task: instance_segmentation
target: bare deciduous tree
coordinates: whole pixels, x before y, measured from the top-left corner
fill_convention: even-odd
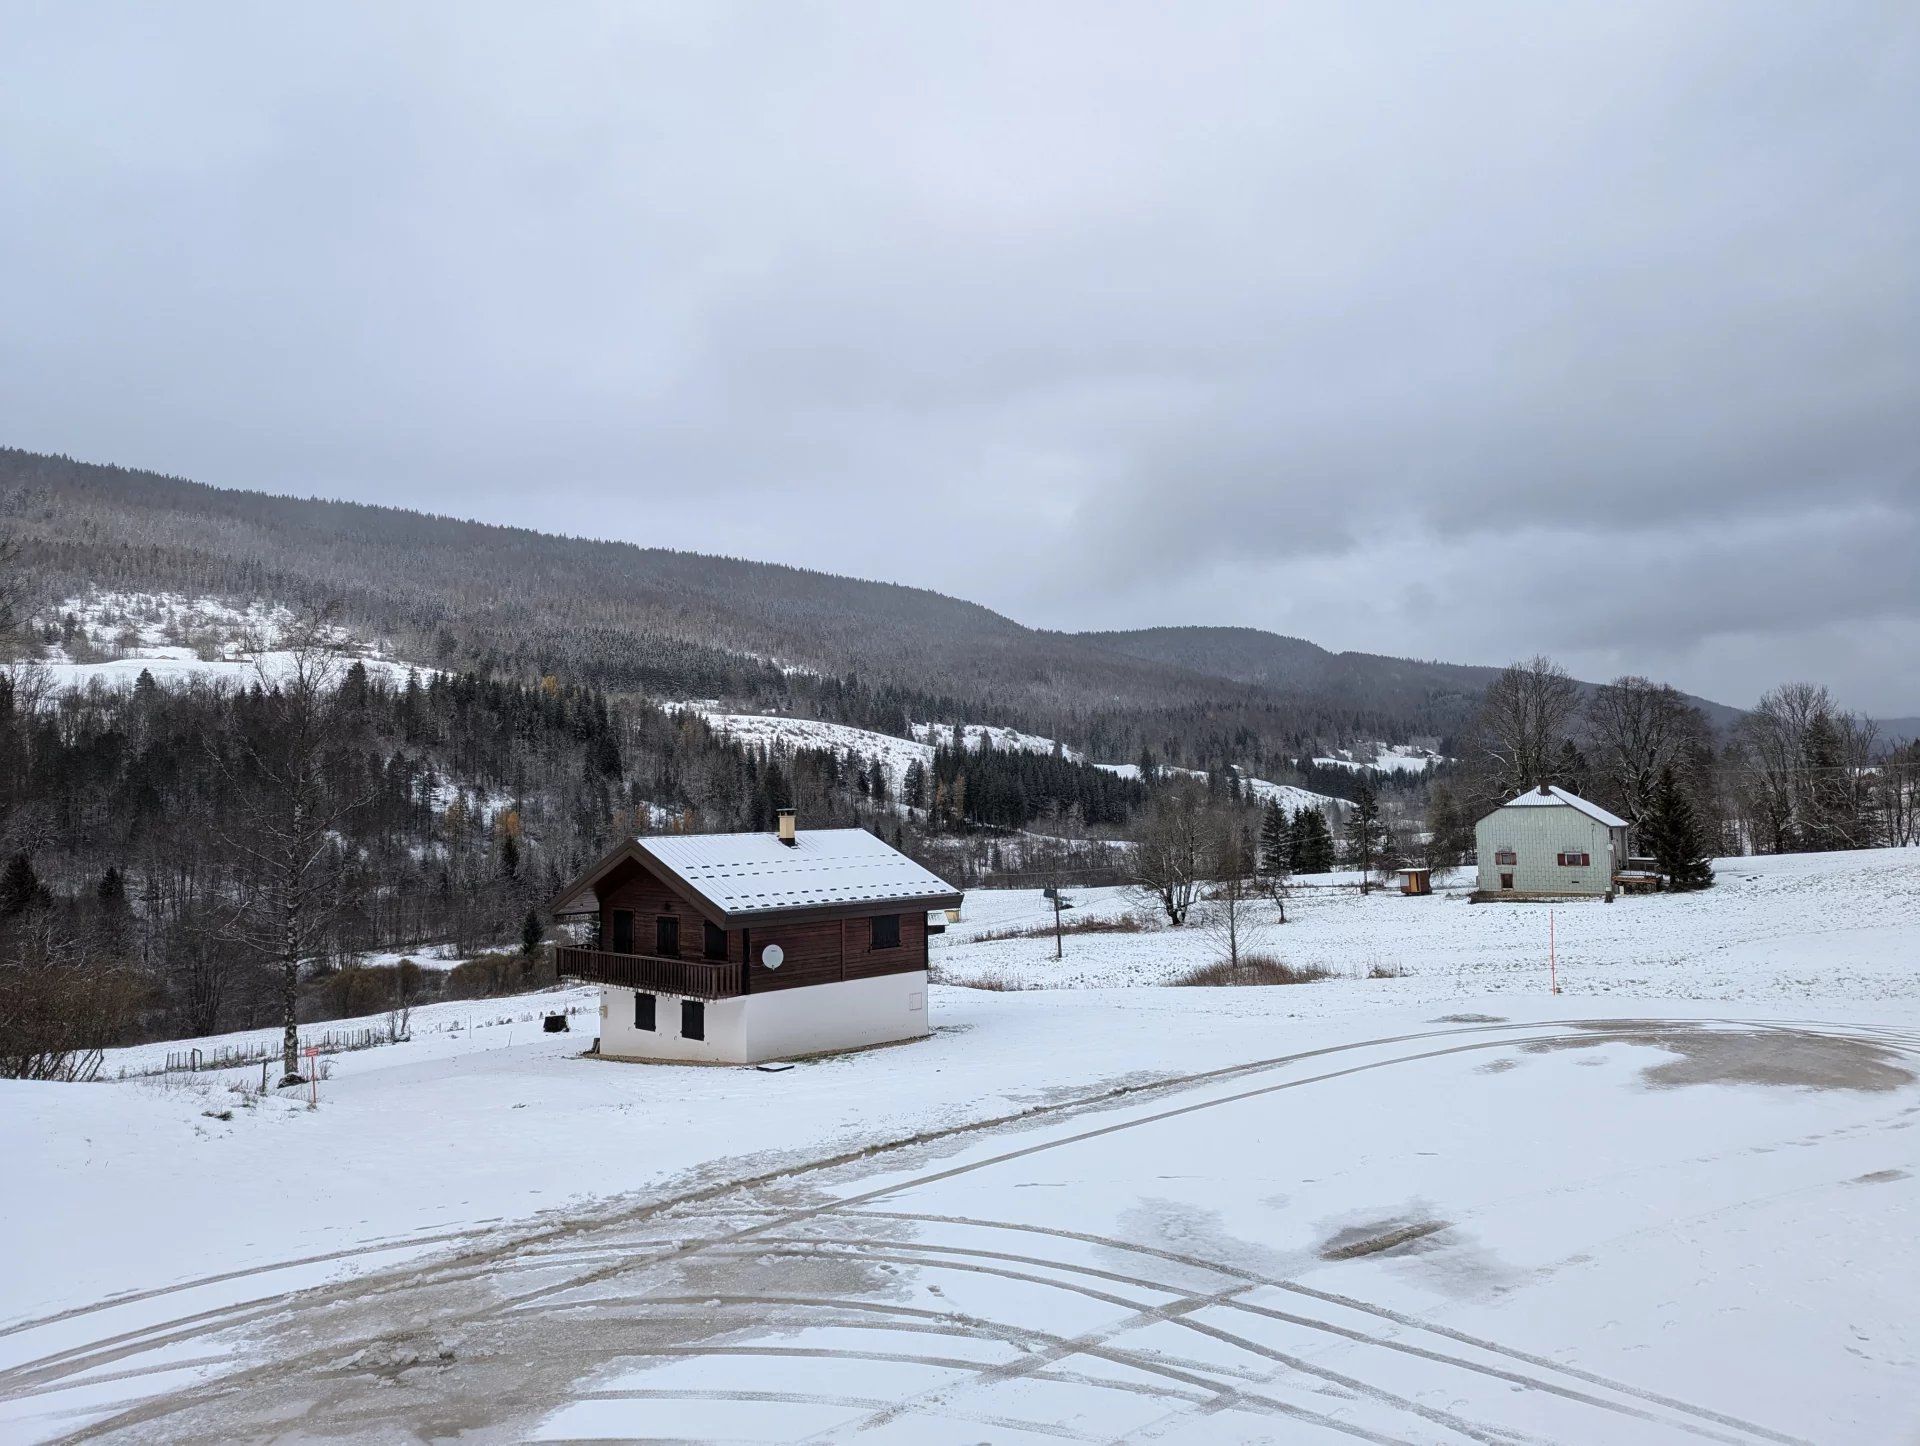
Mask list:
[[[1893,847],[1908,847],[1920,842],[1920,741],[1909,741],[1882,760],[1877,773],[1876,804],[1883,828],[1886,845]]]
[[[304,625],[291,639],[284,666],[271,678],[261,666],[261,726],[242,733],[238,766],[228,766],[241,795],[241,828],[222,835],[225,844],[252,863],[250,889],[230,918],[234,931],[279,967],[283,1021],[283,1080],[299,1078],[297,1019],[300,968],[345,905],[324,862],[334,846],[337,825],[361,801],[339,797],[330,786],[324,759],[334,743],[335,694],[343,669],[321,621]]]
[[[1243,956],[1257,943],[1262,930],[1255,914],[1261,893],[1255,849],[1234,810],[1220,810],[1209,821],[1208,871],[1212,876],[1212,885],[1201,916],[1204,933],[1237,978]]]
[[[1765,852],[1859,847],[1873,842],[1878,831],[1873,814],[1873,749],[1876,727],[1868,720],[1839,711],[1825,686],[1808,683],[1787,683],[1765,694],[1736,730],[1733,760],[1737,796],[1754,845]]]
[[[1552,778],[1567,741],[1567,730],[1580,704],[1579,688],[1562,667],[1542,655],[1506,668],[1487,688],[1473,732],[1473,761],[1490,794],[1505,798]]]
[[[1670,767],[1681,773],[1688,755],[1707,743],[1708,729],[1704,716],[1673,687],[1629,674],[1596,688],[1584,710],[1589,737],[1588,758],[1606,790],[1606,802],[1617,808],[1636,827],[1648,811],[1663,770]]]
[[[6,661],[13,654],[13,636],[17,621],[17,611],[19,603],[19,588],[18,543],[9,531],[0,526],[0,661]]]
[[[1135,889],[1158,907],[1175,927],[1184,922],[1198,894],[1209,861],[1206,811],[1196,789],[1181,787],[1161,793],[1147,812],[1133,857]]]

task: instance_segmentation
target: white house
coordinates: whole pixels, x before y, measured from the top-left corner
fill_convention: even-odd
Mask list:
[[[782,810],[778,832],[651,836],[624,843],[582,873],[551,903],[551,913],[593,916],[598,924],[596,947],[556,949],[558,973],[602,985],[600,1052],[607,1058],[741,1064],[864,1047],[927,1035],[928,910],[960,907],[961,892],[863,829],[799,831],[791,810]]]
[[[1628,822],[1563,788],[1544,784],[1515,797],[1480,820],[1476,826],[1479,890],[1482,897],[1541,898],[1611,895],[1617,874],[1628,863]]]

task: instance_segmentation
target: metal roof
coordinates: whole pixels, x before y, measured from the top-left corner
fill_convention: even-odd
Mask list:
[[[864,829],[799,830],[794,845],[783,844],[775,834],[756,832],[698,835],[646,836],[635,841],[637,851],[729,918],[852,905],[923,902],[930,907],[959,904],[959,891]]]
[[[1502,807],[1568,806],[1611,828],[1629,828],[1629,823],[1597,805],[1556,785],[1549,785],[1545,794],[1538,789],[1531,789],[1506,803]]]

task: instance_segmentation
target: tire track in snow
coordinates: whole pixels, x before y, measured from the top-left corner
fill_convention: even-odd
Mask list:
[[[1235,1299],[1234,1295],[1275,1283],[1249,1276],[1235,1289],[1197,1297],[1179,1287],[1043,1257],[880,1239],[839,1238],[799,1239],[776,1237],[741,1249],[750,1252],[808,1258],[816,1253],[809,1246],[859,1250],[859,1259],[981,1274],[1025,1283],[1046,1285],[1137,1311],[1140,1318],[1126,1323],[1124,1330],[1161,1322],[1189,1329],[1379,1401],[1408,1409],[1480,1441],[1493,1439],[1457,1419],[1440,1419],[1415,1403],[1237,1333],[1223,1331],[1186,1318],[1194,1309],[1215,1307],[1249,1314],[1484,1375],[1511,1385],[1547,1392],[1570,1401],[1739,1446],[1743,1438],[1708,1429],[1700,1423],[1672,1420],[1644,1409],[1492,1366]],[[934,1258],[941,1255],[973,1256],[1091,1277],[1175,1297],[1174,1305],[1155,1309],[1100,1290],[1004,1267]],[[1703,1416],[1720,1424],[1792,1446],[1806,1446],[1797,1439],[1681,1403],[1658,1403]],[[1640,1392],[1608,1382],[1608,1387],[1633,1396]],[[1222,1275],[1240,1274],[1217,1266],[1204,1266]],[[889,1254],[893,1249],[915,1252],[905,1256]],[[800,1248],[765,1250],[765,1245]]]
[[[545,1286],[481,1310],[454,1315],[442,1324],[476,1324],[542,1299],[624,1274],[686,1259],[698,1253],[938,1181],[1066,1145],[1293,1088],[1473,1050],[1572,1040],[1599,1042],[1613,1036],[1627,1038],[1651,1028],[1753,1028],[1753,1020],[1695,1017],[1501,1022],[1377,1037],[1120,1087],[1011,1114],[925,1132],[722,1183],[597,1219],[570,1221],[479,1253],[457,1256],[449,1265],[485,1263],[498,1267],[547,1240],[573,1238],[671,1214],[678,1207],[706,1202],[740,1190],[786,1182],[944,1140],[997,1131],[1105,1108],[1131,1097],[1166,1095],[1356,1051],[1465,1035],[1497,1037],[1379,1060],[1182,1105],[944,1169],[822,1205],[795,1208],[770,1221],[714,1239],[684,1243],[664,1253],[621,1262],[556,1285]],[[217,1387],[221,1395],[324,1361],[322,1354],[309,1352],[233,1372],[211,1386],[162,1401],[145,1403],[88,1428],[88,1435],[141,1424],[193,1405]],[[383,1292],[380,1281],[363,1278],[279,1298],[297,1309]],[[0,1374],[0,1400],[24,1370],[50,1364],[54,1356]],[[412,1287],[434,1272],[426,1266],[385,1287],[390,1292]],[[1795,1439],[1741,1422],[1738,1428],[1777,1442]],[[64,1319],[113,1305],[104,1303],[61,1314]],[[194,1288],[192,1282],[150,1294]]]

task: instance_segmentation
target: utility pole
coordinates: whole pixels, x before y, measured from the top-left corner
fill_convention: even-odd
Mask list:
[[[1052,905],[1054,917],[1055,939],[1056,946],[1054,958],[1057,962],[1064,957],[1064,936],[1061,916],[1063,911],[1073,907],[1072,903],[1063,899],[1060,888],[1057,882],[1044,888],[1044,895]]]

